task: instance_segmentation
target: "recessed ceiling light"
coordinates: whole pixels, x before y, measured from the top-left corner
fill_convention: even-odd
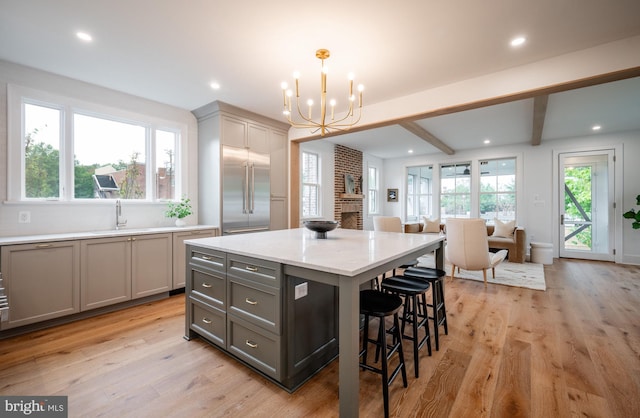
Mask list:
[[[597,131],[601,129],[601,126],[599,125],[594,125],[592,128],[593,131]]]
[[[491,140],[490,139],[486,139],[482,142],[485,144],[490,144]]]
[[[519,37],[514,38],[510,41],[510,45],[513,47],[517,47],[522,45],[526,42],[526,38],[522,36],[517,36]]]
[[[221,89],[219,88],[221,87],[219,83],[215,82],[211,82],[210,85],[210,87],[215,90]]]
[[[77,38],[81,40],[86,42],[90,42],[93,40],[91,35],[85,32],[79,31],[76,33]]]
[[[414,150],[410,149],[408,151],[409,154],[413,153],[413,151]]]

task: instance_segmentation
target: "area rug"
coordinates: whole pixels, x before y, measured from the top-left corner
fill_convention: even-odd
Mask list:
[[[546,287],[543,264],[533,263],[511,263],[506,261],[499,264],[495,270],[495,278],[493,278],[490,270],[487,271],[487,283],[526,288],[545,291]],[[479,281],[483,281],[483,276],[482,271],[470,271],[462,269],[454,274],[454,280],[459,278]],[[433,256],[428,256],[419,258],[419,266],[430,267],[434,266]],[[446,268],[448,278],[452,270],[450,264],[446,262]]]

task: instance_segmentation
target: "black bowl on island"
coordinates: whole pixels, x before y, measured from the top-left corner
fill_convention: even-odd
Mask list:
[[[326,232],[334,230],[338,226],[339,222],[334,220],[310,220],[308,221],[303,221],[304,226],[308,229],[312,231],[316,232],[316,238],[321,239],[326,239],[327,237]]]

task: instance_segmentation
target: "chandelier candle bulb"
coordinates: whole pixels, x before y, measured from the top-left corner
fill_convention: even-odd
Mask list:
[[[313,100],[308,100],[308,116],[306,116],[300,105],[299,80],[300,74],[296,71],[293,75],[295,80],[296,92],[296,96],[297,120],[294,120],[291,109],[292,105],[291,93],[286,88],[286,83],[282,83],[284,98],[285,109],[283,113],[293,128],[311,128],[313,133],[319,132],[321,136],[334,131],[345,131],[359,122],[361,118],[363,101],[362,84],[358,85],[358,107],[359,109],[357,119],[354,115],[354,107],[355,97],[353,89],[353,84],[354,76],[352,72],[348,74],[348,86],[349,96],[348,105],[343,116],[339,116],[338,120],[335,119],[335,110],[336,102],[333,98],[329,101],[331,118],[329,122],[326,122],[327,112],[327,78],[328,68],[323,61],[330,57],[330,52],[325,49],[320,49],[316,51],[316,57],[321,60],[320,112],[320,120],[316,121],[312,119],[312,110]]]

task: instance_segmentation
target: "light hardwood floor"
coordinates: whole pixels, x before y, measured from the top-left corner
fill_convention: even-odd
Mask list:
[[[402,417],[640,417],[640,268],[607,263],[557,259],[552,266],[546,266],[547,292],[528,290],[457,279],[445,285],[450,335],[442,336],[440,350],[429,358],[424,349],[420,361],[420,380],[414,378],[411,350],[405,347],[410,385],[405,390],[398,379],[390,389],[391,416]],[[286,392],[201,340],[184,341],[184,294],[166,300],[0,341],[0,395],[68,395],[69,417],[338,417],[337,360],[292,395]],[[382,417],[380,377],[370,372],[361,372],[360,411],[361,417]]]

